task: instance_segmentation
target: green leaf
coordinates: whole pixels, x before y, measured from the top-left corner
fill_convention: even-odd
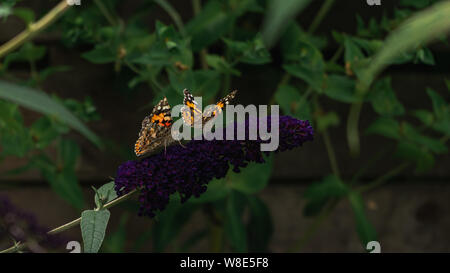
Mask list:
[[[356,192],[352,191],[349,195],[349,200],[351,205],[354,212],[356,224],[356,229],[363,247],[365,248],[368,242],[377,240],[377,234],[375,229],[368,219],[365,213],[365,208],[363,200],[360,194]]]
[[[47,50],[45,46],[37,46],[30,42],[26,42],[17,52],[9,53],[5,58],[5,65],[7,65],[11,62],[16,61],[27,61],[34,62],[39,60],[43,58],[46,54]]]
[[[361,90],[365,90],[371,85],[373,81],[380,72],[396,58],[406,52],[409,52],[429,42],[446,34],[450,29],[450,6],[450,2],[446,1],[442,1],[437,3],[431,7],[416,13],[407,19],[405,23],[396,28],[388,37],[382,49],[378,52],[360,78]]]
[[[43,169],[41,171],[43,175],[50,184],[53,190],[64,199],[73,206],[78,209],[82,209],[84,206],[84,199],[81,188],[77,180],[76,175],[73,170],[67,169],[60,171],[56,169],[48,170]]]
[[[76,142],[73,141],[68,139],[63,138],[60,142],[59,148],[60,158],[64,164],[64,168],[68,168],[73,169],[80,154],[80,149]]]
[[[97,192],[100,196],[102,200],[102,204],[105,204],[117,198],[117,194],[114,188],[115,184],[113,180],[112,182],[110,182],[101,186],[97,191]],[[97,204],[97,207],[100,203],[100,201],[97,194],[95,194],[95,204]]]
[[[424,135],[411,125],[406,122],[402,124],[402,130],[405,137],[411,140],[411,141],[422,145],[434,153],[439,154],[443,154],[448,152],[447,146],[437,139],[434,139],[425,135]]]
[[[193,91],[195,96],[203,96],[203,106],[206,106],[209,100],[215,97],[220,88],[220,75],[217,71],[209,70],[199,70],[193,71],[189,70],[182,73],[169,72],[169,77],[171,86],[177,93],[177,98],[178,100],[183,89],[186,88]],[[166,97],[170,100],[169,96]]]
[[[419,109],[421,110],[416,110],[412,112],[413,115],[420,120],[423,124],[427,126],[431,126],[434,122],[434,115],[430,111],[423,109]]]
[[[115,61],[117,57],[117,52],[115,52],[107,45],[97,45],[95,48],[90,51],[83,53],[81,56],[87,60],[95,64],[102,64],[111,63]]]
[[[395,120],[390,118],[382,117],[380,117],[371,124],[366,130],[366,134],[376,134],[395,139],[400,139],[401,135],[400,134],[400,127],[399,123]]]
[[[299,90],[295,87],[290,85],[280,85],[275,94],[275,99],[276,103],[280,105],[281,108],[286,115],[290,115],[304,120],[312,120],[311,109],[310,105],[307,102],[305,95],[301,95]]]
[[[13,14],[13,10],[12,5],[8,4],[0,4],[0,19],[1,19],[5,20],[6,18],[12,14]]]
[[[305,198],[310,199],[319,199],[327,197],[340,197],[344,196],[348,193],[349,189],[339,178],[334,175],[328,175],[321,180],[323,181],[313,183],[306,189],[305,194]]]
[[[232,55],[232,59],[240,60],[238,61],[240,62],[255,65],[260,65],[265,64],[271,62],[271,57],[269,52],[266,48],[261,40],[261,38],[257,35],[254,39],[247,41],[236,41],[227,39],[223,39],[230,51]]]
[[[339,125],[340,121],[339,117],[336,112],[332,111],[333,112],[328,112],[324,114],[321,114],[317,116],[317,130],[319,131],[323,131],[328,128],[331,127],[335,127]]]
[[[242,219],[242,215],[245,202],[245,196],[233,190],[227,199],[225,213],[226,217],[225,224],[225,228],[226,234],[233,250],[240,253],[247,252],[248,248],[247,244],[247,240],[246,229]]]
[[[87,210],[82,212],[80,225],[81,229],[84,246],[84,253],[97,253],[99,250],[102,244],[107,226],[110,216],[110,211],[103,209],[98,211],[92,210]]]
[[[334,175],[328,175],[321,180],[323,181],[312,183],[306,190],[304,196],[308,201],[303,210],[303,214],[306,216],[313,216],[318,214],[322,209],[328,200],[332,197],[340,198],[348,194],[349,190],[347,186],[338,178]]]
[[[15,8],[13,14],[25,21],[26,24],[29,24],[33,22],[35,17],[34,15],[34,11],[28,8]]]
[[[426,91],[428,95],[431,99],[434,113],[435,114],[437,119],[449,119],[450,121],[450,113],[449,104],[435,91],[429,88]]]
[[[218,55],[209,54],[207,55],[206,56],[206,61],[209,66],[221,72],[221,73],[234,75],[236,76],[240,76],[241,74],[239,70],[233,69],[231,65],[222,57]]]
[[[270,0],[263,24],[262,33],[263,40],[265,45],[270,48],[276,43],[281,34],[283,34],[286,26],[291,20],[309,4],[310,0],[283,0],[285,1]]]
[[[14,155],[20,157],[25,156],[33,146],[32,139],[31,135],[29,131],[24,125],[23,118],[19,110],[17,105],[6,101],[0,100],[0,143],[2,148],[0,154],[3,156]]]
[[[423,64],[431,65],[435,65],[435,61],[432,53],[430,49],[426,48],[420,48],[416,53],[416,62],[425,63]]]
[[[344,76],[336,75],[330,75],[325,78],[325,83],[323,91],[329,97],[335,100],[342,102],[349,103],[353,103],[361,100],[356,96],[355,91],[355,84],[354,80]]]
[[[11,101],[20,105],[47,115],[52,115],[56,117],[81,133],[99,147],[102,147],[100,140],[94,133],[87,128],[84,124],[62,105],[51,98],[45,93],[21,86],[15,85],[2,81],[0,81],[0,98],[2,98]]]
[[[266,159],[266,163],[259,163],[251,164],[245,168],[241,169],[240,173],[229,172],[228,176],[231,182],[230,187],[236,190],[245,194],[252,194],[256,193],[265,188],[269,181],[271,175],[273,162],[273,156],[268,156]]]
[[[283,59],[288,60],[292,59],[294,57],[299,55],[298,49],[300,48],[302,43],[310,43],[314,47],[321,50],[327,46],[327,38],[323,36],[314,36],[303,30],[299,24],[293,21],[287,28],[280,41],[281,52],[283,56]]]
[[[450,91],[450,80],[449,79],[445,79],[445,83],[448,91]]]
[[[391,86],[391,82],[390,78],[386,78],[379,81],[375,84],[374,89],[370,94],[369,99],[371,101],[373,109],[379,114],[383,116],[393,116],[402,115],[406,112],[403,106],[397,98],[394,91]]]
[[[416,163],[416,173],[422,173],[432,168],[435,162],[433,154],[429,152],[424,148],[419,146],[419,145],[409,141],[402,141],[398,143],[397,148],[395,155],[400,158]]]
[[[230,29],[236,19],[236,15],[227,11],[221,1],[211,0],[206,3],[199,14],[194,17],[186,26],[186,31],[190,37],[192,35],[192,40],[191,44],[193,51],[196,52],[212,44],[225,35]]]
[[[439,120],[434,123],[432,127],[433,129],[437,131],[445,134],[446,135],[450,135],[450,117],[449,119]]]
[[[351,37],[347,36],[346,36],[344,41],[345,53],[345,63],[348,75],[352,75],[354,74],[359,75],[359,71],[361,63],[365,58],[364,54],[363,53],[357,44],[353,41]]]
[[[263,201],[259,198],[255,196],[247,196],[250,215],[249,221],[247,226],[248,248],[249,252],[267,252],[270,241],[274,230],[272,220],[269,209]]]
[[[44,155],[39,155],[32,158],[33,164],[36,167],[40,170],[43,177],[47,180],[54,191],[62,198],[77,209],[82,209],[84,206],[84,199],[82,191],[80,186],[78,183],[74,170],[71,168],[65,167],[63,163],[56,165],[47,157]]]
[[[322,92],[324,80],[325,80],[325,63],[322,56],[321,52],[316,48],[309,43],[303,42],[299,43],[298,53],[294,55],[289,57],[289,59],[294,62],[283,65],[283,69],[293,76],[294,76],[303,80],[310,85],[318,92]]]

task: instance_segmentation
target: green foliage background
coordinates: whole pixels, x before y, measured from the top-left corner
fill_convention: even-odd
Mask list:
[[[406,168],[413,166],[417,174],[429,171],[439,157],[448,153],[447,142],[450,130],[450,107],[443,95],[431,89],[424,90],[430,98],[421,109],[408,109],[397,97],[389,75],[381,72],[386,66],[419,63],[433,66],[437,57],[426,45],[431,41],[448,45],[446,34],[450,28],[450,2],[444,1],[419,0],[415,1],[400,0],[393,14],[387,12],[381,19],[356,17],[356,29],[351,34],[331,30],[325,35],[316,35],[315,31],[327,14],[338,1],[325,0],[307,30],[294,20],[312,1],[292,0],[279,1],[261,0],[192,0],[193,16],[184,22],[169,0],[142,1],[141,7],[125,20],[119,17],[117,7],[120,1],[82,1],[82,6],[71,8],[48,29],[62,33],[61,43],[69,49],[91,48],[78,53],[92,64],[109,64],[119,76],[125,70],[133,71],[133,77],[126,83],[129,89],[145,84],[154,95],[152,105],[164,96],[170,101],[179,101],[185,87],[209,102],[230,91],[232,77],[246,77],[239,69],[242,64],[254,66],[276,66],[284,75],[267,103],[279,104],[284,114],[311,121],[318,138],[323,138],[329,157],[332,173],[324,173],[322,180],[311,183],[303,197],[308,201],[302,212],[315,220],[307,234],[297,234],[299,239],[285,250],[300,251],[315,228],[341,200],[349,202],[354,212],[357,233],[364,248],[367,242],[377,239],[376,231],[366,216],[362,194],[382,184]],[[29,40],[14,51],[0,57],[0,162],[15,157],[26,158],[27,164],[3,174],[4,178],[31,169],[38,169],[55,193],[80,211],[87,207],[76,173],[77,160],[80,155],[80,146],[66,135],[71,130],[76,130],[102,149],[101,140],[88,128],[89,122],[101,119],[93,102],[89,97],[82,101],[50,95],[42,91],[42,84],[49,75],[71,69],[64,66],[36,70],[36,63],[47,55],[47,48]],[[210,251],[270,251],[269,245],[274,227],[268,207],[257,195],[270,181],[273,159],[269,157],[266,164],[251,165],[239,174],[229,173],[225,179],[211,182],[205,194],[182,205],[176,195],[166,210],[158,215],[150,231],[141,235],[132,248],[126,247],[128,213],[123,214],[117,230],[107,231],[102,250],[108,252],[137,251],[151,239],[154,251],[187,251],[203,238],[210,238]],[[361,169],[352,177],[341,176],[328,128],[346,126],[349,151],[354,157],[359,154],[360,139],[372,134],[380,135],[396,143],[395,151],[387,151],[387,156],[396,155],[399,164],[371,183],[361,184],[359,180],[368,164],[361,162]],[[96,191],[96,209],[83,212],[81,223],[86,252],[96,252],[100,249],[110,213],[103,205],[117,197],[109,195],[111,183]],[[193,213],[203,210],[209,221],[208,225],[187,237],[180,246],[173,243]],[[19,1],[9,0],[0,4],[0,17],[17,16],[30,25],[38,16],[30,9],[17,5]],[[156,20],[151,31],[143,21],[151,10],[168,13],[172,21],[169,25]],[[349,117],[339,116],[334,110],[325,108],[320,101],[325,97],[349,106]],[[359,116],[363,107],[371,107],[378,116],[368,128],[359,128]],[[27,79],[16,78],[8,68],[15,63],[28,63],[30,75]],[[25,126],[22,114],[23,107],[43,114],[32,125]],[[340,46],[331,58],[324,57],[323,51],[332,40]],[[273,64],[273,51],[281,52],[282,64]],[[252,25],[243,27],[240,19],[245,16],[253,18]],[[58,150],[56,158],[49,155],[48,148]],[[442,79],[446,84],[450,92],[450,81]]]

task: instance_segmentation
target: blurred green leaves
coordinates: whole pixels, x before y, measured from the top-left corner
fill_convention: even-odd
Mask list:
[[[377,235],[375,229],[368,219],[366,214],[364,202],[361,195],[358,191],[352,189],[343,181],[334,175],[328,175],[321,180],[323,181],[312,183],[307,189],[304,196],[308,201],[304,208],[303,213],[306,216],[317,216],[324,210],[325,206],[333,201],[344,198],[348,199],[353,210],[356,224],[356,230],[364,249],[368,241],[376,240]]]
[[[301,47],[297,49],[297,54],[288,56],[289,63],[283,65],[283,69],[291,75],[299,78],[303,80],[312,87],[315,91],[320,92],[322,91],[323,83],[324,79],[325,65],[321,52],[311,44],[307,42],[298,42],[299,47]]]
[[[239,60],[239,62],[256,65],[260,65],[265,64],[271,62],[270,52],[267,50],[259,36],[257,36],[252,40],[243,42],[241,41],[235,41],[227,39],[223,39],[225,43],[229,49],[233,59]]]
[[[227,237],[232,248],[236,252],[247,252],[248,250],[247,235],[246,230],[242,217],[246,200],[244,195],[236,191],[232,191],[228,196],[226,201],[225,214],[225,222],[224,226]]]
[[[369,101],[370,100],[373,108],[379,115],[386,116],[394,116],[401,115],[405,113],[405,109],[404,107],[397,98],[394,91],[391,86],[390,78],[384,78],[384,79],[377,81],[370,95]]]
[[[286,26],[297,14],[299,12],[309,4],[310,0],[288,0],[282,1],[270,0],[268,4],[267,11],[264,20],[262,34],[263,39],[264,43],[268,48],[272,47],[283,32]]]
[[[81,133],[87,138],[99,147],[101,147],[100,139],[75,116],[66,108],[43,92],[35,90],[25,87],[12,84],[4,81],[0,81],[0,98],[14,102],[20,105],[47,115],[53,115]]]
[[[188,88],[208,102],[215,102],[220,93],[225,92],[234,84],[233,77],[243,77],[242,64],[278,66],[285,72],[270,101],[279,104],[284,114],[312,121],[315,129],[319,134],[345,121],[338,110],[321,107],[332,101],[356,105],[370,105],[377,116],[366,129],[366,133],[382,136],[395,142],[394,154],[401,160],[414,163],[418,172],[429,170],[440,155],[449,153],[445,142],[450,131],[449,106],[444,95],[430,89],[426,91],[430,99],[429,108],[411,110],[399,100],[388,75],[377,79],[383,68],[391,64],[420,63],[433,65],[437,59],[425,44],[447,32],[450,27],[448,16],[450,5],[444,1],[426,11],[413,15],[415,9],[424,9],[434,1],[401,1],[390,15],[384,14],[380,19],[356,17],[356,35],[331,31],[338,48],[332,56],[329,52],[336,45],[327,41],[328,34],[318,36],[313,33],[334,1],[325,1],[306,32],[294,20],[295,16],[311,2],[307,0],[263,1],[254,0],[198,1],[204,7],[194,7],[196,15],[184,25],[176,10],[166,1],[144,1],[141,9],[125,20],[120,19],[115,11],[117,0],[102,6],[89,4],[82,9],[72,9],[57,30],[62,33],[63,44],[71,48],[87,50],[80,56],[94,64],[113,64],[118,77],[125,77],[130,90],[142,83],[148,84],[155,102],[165,96],[172,102],[182,99],[182,89]],[[33,167],[38,168],[57,194],[78,209],[84,208],[84,200],[75,173],[81,150],[74,141],[61,137],[73,127],[97,145],[100,141],[82,122],[100,120],[93,101],[89,98],[81,102],[71,99],[61,99],[27,88],[0,82],[0,98],[8,101],[0,100],[0,130],[1,158],[8,156],[26,157],[28,163],[8,173],[13,174]],[[209,237],[219,235],[218,242],[225,239],[232,250],[239,252],[253,251],[257,252],[270,251],[268,246],[273,232],[273,225],[269,209],[257,194],[267,187],[273,166],[273,157],[266,157],[266,164],[252,164],[236,174],[230,171],[226,178],[210,181],[205,193],[181,205],[178,196],[174,196],[167,208],[157,215],[153,229],[143,235],[141,245],[151,236],[155,251],[186,250],[211,232],[208,225],[193,233],[179,246],[176,238],[195,213],[202,211],[217,232]],[[363,244],[376,239],[376,233],[365,212],[362,195],[334,174],[310,185],[305,193],[306,205],[303,210],[306,216],[318,216],[337,200],[349,200],[354,213],[357,232]],[[29,80],[20,82],[28,86],[38,86],[53,73],[67,71],[68,67],[48,67],[37,72],[35,68],[36,62],[45,62],[48,49],[29,42],[5,57],[0,68],[1,77],[11,76],[7,71],[13,65],[26,63],[32,72]],[[98,252],[110,213],[101,209],[103,204],[117,197],[113,188],[115,183],[111,182],[98,189],[95,197],[96,211],[83,212],[82,229],[86,252]],[[110,252],[123,251],[125,242],[127,216],[121,219],[118,229],[105,241],[104,250]],[[0,4],[0,18],[14,14],[27,24],[35,19],[33,11],[14,7],[15,1]],[[169,23],[155,22],[153,31],[147,26],[146,17],[150,9],[161,8],[168,13],[176,28]],[[23,106],[44,114],[27,128],[18,106]],[[355,122],[348,132],[358,134],[359,111],[350,111]],[[47,150],[55,149],[56,153],[48,154]],[[121,67],[129,67],[123,75]],[[274,46],[281,36],[279,47]],[[381,40],[389,33],[387,41]],[[263,28],[259,29],[262,18]]]
[[[323,208],[328,201],[332,198],[338,198],[346,196],[350,190],[340,179],[333,175],[325,176],[322,181],[313,183],[308,187],[304,195],[304,196],[308,201],[303,210],[303,214],[306,216],[314,216],[318,214]]]
[[[255,196],[248,196],[248,204],[250,216],[247,226],[248,250],[250,252],[265,252],[269,251],[269,245],[274,229],[271,215],[269,209],[263,200]]]
[[[47,180],[54,191],[73,206],[78,209],[82,209],[84,206],[84,198],[75,173],[75,165],[80,153],[79,147],[73,141],[65,139],[61,139],[59,145],[59,154],[56,162],[55,162],[43,154],[32,158],[33,165],[40,169],[43,177]]]
[[[153,228],[152,236],[154,249],[156,252],[160,252],[164,251],[167,247],[176,237],[181,230],[184,224],[189,220],[191,216],[194,211],[195,205],[189,203],[181,204],[175,197],[167,206],[164,211],[158,214],[156,219],[157,219],[156,225]]]
[[[208,1],[199,14],[192,19],[186,26],[186,31],[189,36],[192,36],[192,40],[191,44],[194,51],[198,51],[201,49],[210,45],[225,35],[233,25],[236,15],[232,13],[228,13],[224,4],[216,0]]]
[[[363,73],[360,79],[361,87],[363,90],[369,87],[375,78],[381,71],[385,67],[395,58],[405,52],[407,52],[433,40],[448,32],[450,28],[450,18],[448,15],[450,12],[450,3],[446,1],[436,3],[436,4],[431,7],[417,13],[408,20],[389,35],[383,47],[377,54]]]
[[[242,193],[247,194],[253,194],[258,192],[266,187],[268,183],[271,176],[273,160],[273,156],[268,156],[265,164],[252,164],[244,168],[238,173],[231,172],[228,174],[228,178],[230,181],[230,187]]]
[[[276,103],[280,105],[280,107],[285,114],[293,116],[302,119],[311,120],[311,107],[307,100],[307,94],[306,92],[302,94],[300,92],[296,87],[289,85],[280,85],[275,94],[275,99]]]
[[[365,248],[368,242],[377,240],[377,234],[374,228],[368,219],[365,212],[365,207],[364,202],[360,194],[356,192],[351,192],[349,195],[349,200],[355,216],[356,226],[356,230],[359,236],[361,242],[364,248]]]

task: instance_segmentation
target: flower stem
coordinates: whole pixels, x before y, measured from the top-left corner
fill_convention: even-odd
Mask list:
[[[380,177],[372,182],[361,186],[356,190],[362,193],[371,190],[380,186],[387,182],[393,177],[398,174],[409,166],[410,162],[404,162],[398,166]]]
[[[362,108],[362,102],[355,102],[355,103],[351,105],[347,121],[347,140],[350,151],[351,156],[358,156],[360,152],[359,129],[358,130],[359,119]]]
[[[117,25],[117,21],[114,16],[110,13],[107,7],[101,2],[103,1],[98,0],[94,0],[95,4],[99,9],[100,11],[104,16],[108,22],[112,25]]]
[[[186,34],[182,20],[180,15],[177,11],[168,1],[164,0],[154,0],[154,2],[158,4],[162,9],[164,9],[174,22],[182,36],[184,37],[187,35]]]
[[[340,173],[338,165],[336,156],[333,145],[332,145],[330,137],[327,129],[324,129],[322,133],[323,138],[328,155],[332,171],[335,175],[336,177],[340,178]]]
[[[322,5],[315,17],[308,30],[308,33],[314,33],[322,21],[333,5],[335,1],[336,0],[326,0]]]
[[[333,174],[338,178],[340,178],[340,172],[336,155],[333,145],[332,145],[330,136],[327,128],[324,128],[321,132],[327,152]],[[314,104],[316,112],[321,112],[321,107],[318,99],[318,95],[316,92],[313,97]]]
[[[206,59],[207,54],[207,50],[208,49],[204,48],[200,50],[199,55],[201,66],[204,70],[208,69],[208,65]],[[192,0],[192,4],[193,12],[194,16],[197,16],[201,11],[201,0]]]
[[[4,44],[0,48],[0,58],[4,57],[4,56],[13,51],[42,31],[50,25],[56,20],[70,7],[66,0],[63,0],[50,11],[43,17],[39,21],[29,24],[27,28],[10,40]]]

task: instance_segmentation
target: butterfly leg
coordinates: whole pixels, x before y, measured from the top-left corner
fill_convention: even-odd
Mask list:
[[[168,141],[164,140],[164,154],[166,157],[167,149],[167,142]]]
[[[179,139],[178,141],[181,147],[182,146],[184,148],[185,148],[187,147],[183,145]]]

